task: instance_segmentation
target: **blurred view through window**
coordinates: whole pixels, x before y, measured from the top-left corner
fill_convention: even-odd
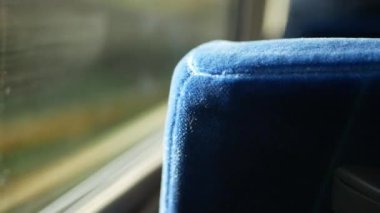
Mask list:
[[[202,42],[214,39],[226,39],[229,7],[228,0],[177,1],[161,0],[0,0],[0,211],[33,211],[41,207],[89,175],[106,162],[96,162],[101,156],[92,160],[97,163],[77,161],[87,166],[74,169],[63,166],[68,157],[75,156],[100,143],[97,139],[127,121],[135,119],[166,100],[172,71],[177,61],[191,48]],[[57,173],[50,173],[55,169],[61,170]],[[71,172],[64,171],[69,168]]]

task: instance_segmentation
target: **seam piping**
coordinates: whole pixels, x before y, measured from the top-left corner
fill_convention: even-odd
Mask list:
[[[243,71],[244,72],[238,73],[228,73],[233,69],[227,69],[220,71],[207,70],[203,70],[195,65],[194,61],[194,54],[190,54],[187,61],[188,68],[189,68],[192,75],[197,76],[201,76],[219,78],[258,78],[272,74],[277,76],[304,75],[304,76],[309,75],[332,75],[336,76],[341,75],[353,75],[351,76],[359,75],[368,75],[379,74],[380,67],[380,63],[360,64],[337,64],[315,65],[307,66],[294,64],[294,65],[271,66],[265,67],[253,67],[245,68],[245,69],[251,73],[245,72],[243,70],[244,68],[239,68]],[[352,70],[353,67],[357,69],[360,68],[367,69],[363,72],[356,72]],[[337,72],[336,69],[341,70]]]
[[[194,74],[193,71],[189,72],[189,68],[190,67],[186,66],[186,72],[189,74],[184,79],[182,84],[177,93],[175,97],[175,109],[173,115],[174,120],[170,126],[170,135],[168,147],[168,161],[169,163],[167,168],[167,172],[168,180],[166,184],[165,203],[165,211],[166,213],[168,206],[169,208],[169,196],[171,193],[171,186],[173,181],[172,180],[172,168],[171,163],[172,165],[173,150],[173,146],[174,130],[178,119],[179,103],[183,94],[183,91],[185,87],[191,78]]]

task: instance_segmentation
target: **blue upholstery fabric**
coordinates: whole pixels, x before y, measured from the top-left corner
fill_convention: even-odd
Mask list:
[[[161,198],[161,212],[277,212],[329,212],[329,186],[332,172],[337,166],[350,164],[380,165],[380,39],[285,39],[241,43],[222,41],[211,42],[196,48],[186,55],[176,67],[171,86],[165,141],[165,154]]]
[[[291,0],[291,4],[289,18],[287,27],[285,37],[289,38],[302,37],[371,37],[376,38],[380,37],[380,1],[376,0]]]

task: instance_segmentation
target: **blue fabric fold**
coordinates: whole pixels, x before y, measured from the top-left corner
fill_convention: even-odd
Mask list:
[[[176,67],[171,87],[165,137],[165,150],[160,208],[162,212],[329,212],[330,183],[333,172],[339,166],[349,164],[380,165],[380,111],[380,39],[365,39],[321,38],[319,39],[291,39],[245,42],[214,41],[200,46],[189,52]]]

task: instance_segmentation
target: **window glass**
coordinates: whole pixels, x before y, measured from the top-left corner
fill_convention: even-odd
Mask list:
[[[146,115],[149,110],[166,99],[171,75],[176,62],[190,49],[200,43],[214,39],[226,39],[229,5],[228,0],[204,0],[200,1],[184,0],[177,1],[159,0],[0,0],[0,211],[34,211],[47,203],[104,164],[86,162],[87,167],[78,169],[62,182],[59,177],[64,177],[66,167],[63,166],[69,156],[77,156],[104,140],[99,139],[127,121]]]

